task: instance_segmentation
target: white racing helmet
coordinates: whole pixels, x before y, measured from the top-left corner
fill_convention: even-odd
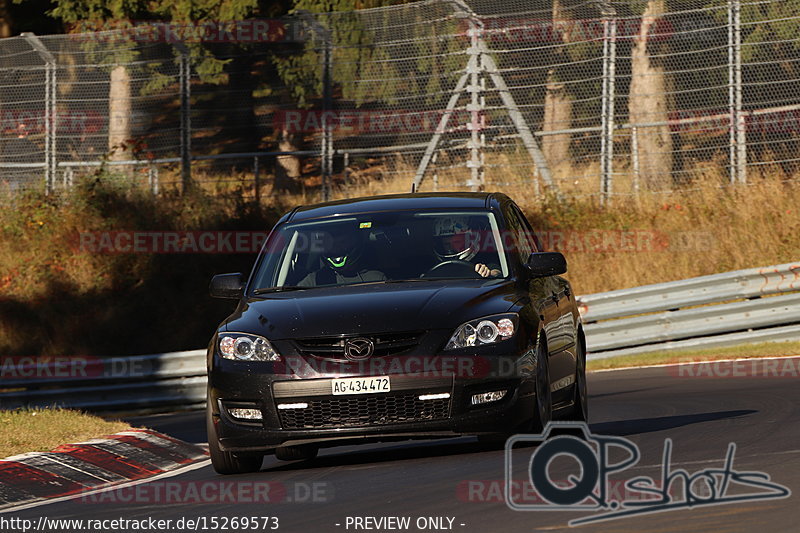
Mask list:
[[[472,235],[473,230],[470,226],[468,217],[460,216],[442,216],[436,218],[433,229],[434,239],[434,251],[440,261],[455,260],[470,261],[478,254],[478,247]]]

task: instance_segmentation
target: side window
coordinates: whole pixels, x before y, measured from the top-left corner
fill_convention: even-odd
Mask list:
[[[527,231],[526,226],[520,217],[519,212],[515,209],[513,205],[509,204],[503,209],[508,227],[511,233],[511,237],[516,251],[522,263],[526,263],[533,250],[531,242],[527,237]]]
[[[512,204],[512,209],[518,216],[524,229],[523,237],[527,240],[532,249],[533,252],[539,252],[544,251],[538,237],[528,221],[518,206]]]

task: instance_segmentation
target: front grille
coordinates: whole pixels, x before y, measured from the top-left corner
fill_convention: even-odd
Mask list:
[[[366,426],[443,419],[449,416],[450,398],[423,401],[418,399],[419,393],[403,393],[398,394],[351,396],[320,399],[302,400],[309,407],[301,409],[279,409],[282,427],[286,429],[312,429]]]
[[[374,347],[373,357],[383,357],[402,354],[418,345],[424,332],[416,331],[412,332],[386,333],[359,336],[352,335],[348,336],[322,337],[296,339],[295,343],[300,354],[315,357],[345,361],[344,349],[345,343],[348,339],[365,338],[372,340]]]

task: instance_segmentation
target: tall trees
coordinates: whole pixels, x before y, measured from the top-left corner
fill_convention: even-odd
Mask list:
[[[10,37],[12,33],[12,23],[10,9],[10,0],[0,0],[0,38]]]
[[[372,45],[373,34],[365,30],[361,18],[352,10],[402,3],[397,0],[294,0],[293,13],[297,15],[304,13],[320,14],[337,12],[329,17],[302,17],[309,38],[302,50],[288,55],[272,55],[279,76],[286,86],[293,104],[302,108],[312,107],[315,99],[321,98],[323,91],[323,50],[327,44],[331,46],[332,76],[330,83],[336,85],[338,97],[351,100],[358,104],[372,100],[390,100],[400,89],[398,84],[382,83],[379,78],[398,78],[401,74],[385,72],[392,66],[379,60],[388,58],[386,50]],[[301,174],[301,157],[283,154],[276,159],[276,187],[285,190],[295,189]],[[290,131],[284,127],[277,132],[280,151],[297,151],[303,149],[303,132]],[[375,80],[370,83],[355,84],[351,82],[362,77]],[[392,24],[388,18],[385,22],[387,27]],[[435,49],[426,53],[435,54]]]
[[[657,33],[659,22],[666,9],[665,0],[648,0],[643,13],[638,33],[634,36],[631,54],[631,78],[628,105],[629,121],[637,126],[640,168],[640,178],[645,186],[654,190],[661,190],[672,187],[673,142],[668,125],[648,125],[656,123],[663,123],[668,120],[667,79],[661,58],[656,57],[659,43],[664,41]]]
[[[230,21],[241,20],[249,16],[257,6],[257,0],[233,0],[228,2],[183,0],[157,0],[150,2],[143,0],[110,1],[102,0],[55,0],[56,7],[51,11],[51,15],[59,19],[66,25],[80,30],[87,27],[95,29],[112,29],[120,23],[135,20],[157,19],[181,23],[195,23],[205,21]],[[132,108],[131,75],[128,64],[135,60],[138,55],[129,44],[130,36],[123,34],[113,40],[120,41],[106,50],[87,40],[87,48],[96,55],[99,63],[106,64],[110,70],[108,148],[111,159],[127,159],[132,156],[126,151],[127,141],[131,136],[131,120]],[[220,83],[226,79],[223,69],[227,61],[218,59],[200,43],[187,43],[194,69],[205,81]],[[156,76],[152,83],[159,83]]]
[[[559,67],[553,66],[547,72],[546,90],[544,105],[544,116],[542,130],[546,132],[550,132],[569,129],[571,125],[572,111],[572,96],[563,82],[559,77]],[[568,160],[571,134],[556,134],[545,136],[542,140],[542,149],[549,167],[552,168]],[[552,17],[553,35],[560,37],[565,44],[569,43],[569,32],[560,32],[556,31],[565,21],[566,11],[561,0],[553,0]],[[559,63],[564,63],[567,54],[560,51],[554,54]]]

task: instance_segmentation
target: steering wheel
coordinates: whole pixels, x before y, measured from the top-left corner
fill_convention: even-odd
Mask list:
[[[436,265],[420,276],[421,278],[434,277],[442,277],[449,278],[480,277],[472,263],[466,261],[454,259],[444,261]]]

